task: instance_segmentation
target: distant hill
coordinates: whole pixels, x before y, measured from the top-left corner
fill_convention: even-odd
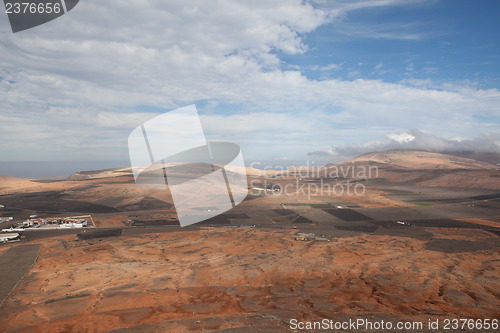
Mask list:
[[[99,170],[89,171],[79,171],[65,179],[71,181],[75,181],[96,179],[111,178],[125,176],[132,176],[132,170],[130,166],[125,168],[115,168]],[[241,168],[243,167],[232,167],[231,170],[235,172],[244,173],[245,171],[247,175],[272,175],[277,173],[271,170],[264,171],[249,167]],[[150,172],[156,170],[159,168],[163,168],[163,164],[157,164],[149,168]],[[172,163],[167,166],[171,167],[175,165]]]
[[[351,167],[358,171],[368,166],[377,168],[377,178],[381,178],[394,183],[406,183],[424,186],[455,187],[492,189],[496,190],[500,189],[500,175],[499,166],[481,161],[450,154],[436,153],[418,150],[389,150],[387,151],[367,153],[345,162],[326,165],[327,168],[347,169]]]
[[[2,187],[4,185],[10,185],[20,183],[27,183],[31,182],[31,180],[26,178],[19,178],[15,177],[3,176],[0,175],[0,187]]]
[[[340,165],[348,163],[377,165],[382,168],[386,167],[398,169],[424,170],[435,169],[466,169],[471,170],[484,169],[489,170],[497,168],[494,164],[449,154],[436,153],[418,150],[389,150],[387,151],[367,153],[345,162],[339,163]]]
[[[30,179],[22,178],[13,177],[5,176],[0,176],[0,184],[7,183],[22,181],[25,181]]]
[[[127,175],[131,175],[131,171],[130,168],[113,168],[111,169],[107,169],[91,171],[80,171],[70,176],[65,180],[84,180],[93,179],[110,178]]]
[[[12,189],[17,189],[25,187],[31,186],[33,185],[33,181],[29,179],[25,178],[20,178],[5,176],[0,176],[0,193],[1,195],[3,191],[9,191]]]
[[[452,155],[467,158],[492,164],[496,165],[500,165],[500,153],[477,152],[471,151],[453,151],[451,152],[441,152],[444,154]]]

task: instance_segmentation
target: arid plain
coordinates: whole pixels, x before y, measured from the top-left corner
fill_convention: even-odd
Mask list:
[[[361,318],[392,321],[426,321],[438,318],[500,318],[500,171],[491,156],[484,160],[418,151],[388,151],[364,155],[347,162],[329,165],[320,171],[300,168],[284,171],[247,170],[250,191],[244,202],[226,213],[193,226],[180,229],[169,193],[137,187],[128,169],[81,172],[63,181],[42,181],[1,177],[0,182],[0,204],[6,205],[3,214],[20,220],[34,214],[41,216],[66,216],[86,213],[93,216],[97,227],[83,230],[36,230],[22,232],[21,242],[0,246],[0,258],[14,247],[40,243],[37,261],[0,306],[0,332],[104,332],[206,331],[251,332],[290,331],[290,320],[311,321],[324,319],[345,320]]]

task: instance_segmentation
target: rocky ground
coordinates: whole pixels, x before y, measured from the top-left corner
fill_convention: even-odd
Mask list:
[[[86,230],[85,237],[77,231],[31,231],[24,234],[21,242],[0,246],[0,256],[10,248],[26,243],[41,244],[38,261],[0,307],[0,332],[183,332],[187,331],[264,332],[291,332],[290,320],[313,321],[326,318],[341,321],[363,318],[395,322],[461,318],[500,318],[500,170],[477,161],[420,152],[389,151],[365,156],[339,165],[345,167],[378,166],[380,173],[375,177],[328,177],[317,179],[294,173],[269,172],[264,175],[247,169],[251,190],[245,201],[227,213],[187,228],[176,227],[174,207],[166,191],[142,189],[135,184],[129,170],[121,169],[79,173],[63,181],[43,181],[0,177],[0,202],[5,205],[4,213],[20,221],[30,215],[49,216],[92,214],[98,228]],[[304,188],[315,188],[324,182],[328,185],[362,184],[367,190],[361,195],[302,192]],[[277,193],[261,190],[267,184],[292,185],[290,193]]]
[[[290,319],[313,320],[328,318],[356,319],[365,316],[390,320],[423,320],[442,318],[500,318],[500,252],[498,248],[468,252],[448,253],[431,249],[425,241],[413,238],[365,234],[352,237],[330,237],[329,242],[293,237],[297,229],[273,230],[249,228],[204,228],[196,230],[84,240],[79,240],[73,235],[43,240],[38,261],[15,292],[0,308],[0,332],[99,332],[112,330],[125,331],[203,331],[245,328],[249,331],[287,331]],[[493,236],[479,231],[468,234],[468,230],[427,228],[440,239],[485,239]]]

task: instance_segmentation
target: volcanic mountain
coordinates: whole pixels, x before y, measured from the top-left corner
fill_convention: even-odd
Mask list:
[[[357,172],[371,168],[372,179],[375,170],[375,177],[394,183],[405,183],[423,186],[435,186],[465,188],[500,189],[500,168],[493,164],[468,158],[447,154],[430,152],[419,150],[390,150],[386,151],[367,153],[351,160],[335,164],[330,164],[325,167],[329,170],[342,170],[347,174],[353,174],[345,169],[352,168]]]
[[[496,168],[495,165],[469,158],[462,157],[449,154],[437,153],[419,150],[387,150],[389,151],[373,152],[361,155],[349,161],[340,163],[340,165],[345,165],[349,163],[372,165],[376,165],[382,168],[398,169],[419,170],[448,169],[449,170],[463,169],[470,170],[491,170]]]

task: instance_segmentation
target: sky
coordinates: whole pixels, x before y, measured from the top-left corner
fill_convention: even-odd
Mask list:
[[[58,19],[25,31],[12,34],[6,14],[0,13],[0,173],[2,166],[15,161],[51,161],[78,162],[103,161],[126,164],[128,160],[127,138],[131,131],[144,122],[167,111],[193,104],[197,106],[208,140],[239,143],[246,161],[270,160],[299,163],[313,158],[328,162],[349,158],[361,153],[395,146],[440,151],[444,142],[447,148],[500,152],[500,2],[493,0],[364,0],[344,1],[310,0],[238,1],[82,0],[74,9]]]

